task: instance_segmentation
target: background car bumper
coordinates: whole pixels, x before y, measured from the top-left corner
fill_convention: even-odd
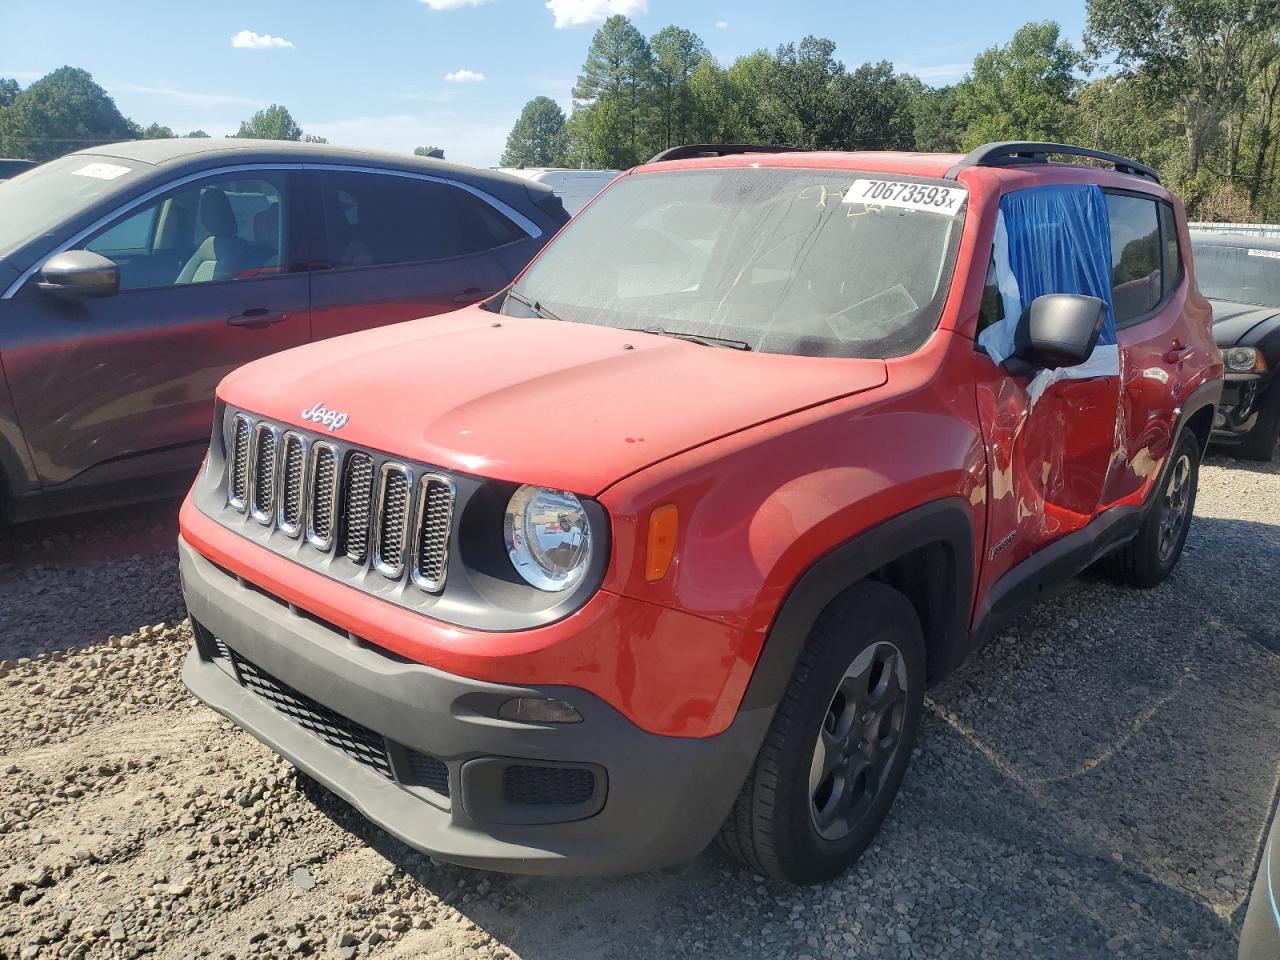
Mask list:
[[[598,697],[578,688],[510,686],[455,676],[392,654],[304,614],[227,573],[179,541],[183,591],[198,637],[182,676],[193,693],[359,809],[374,822],[413,847],[454,863],[509,872],[582,875],[641,871],[691,858],[713,837],[738,792],[766,730],[772,710],[742,711],[722,735],[700,739],[660,736],[643,731]],[[561,699],[573,705],[583,717],[582,723],[537,725],[498,719],[499,706],[519,696]]]
[[[1229,443],[1242,441],[1257,423],[1260,401],[1270,381],[1256,375],[1238,376],[1227,375],[1220,403],[1215,414],[1212,436],[1213,441]]]
[[[1274,960],[1280,956],[1280,817],[1273,821],[1268,842],[1254,883],[1241,934],[1239,960]]]

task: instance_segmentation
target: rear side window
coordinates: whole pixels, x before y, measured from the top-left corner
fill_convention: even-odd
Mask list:
[[[1162,254],[1156,201],[1132,195],[1107,193],[1105,197],[1109,220],[1112,255],[1112,297],[1117,326],[1122,328],[1138,321],[1157,307],[1164,296],[1162,277]]]
[[[369,266],[442,260],[473,254],[523,238],[525,234],[489,203],[457,187],[429,180],[384,174],[326,171],[320,173],[325,243],[324,260],[333,268]]]
[[[1170,295],[1181,281],[1182,275],[1181,255],[1175,215],[1172,206],[1161,201],[1158,206],[1162,245],[1162,256],[1163,290],[1166,297]]]
[[[994,255],[989,263],[982,296],[977,328],[979,332],[1004,319],[1005,315],[1003,299],[999,288]]]

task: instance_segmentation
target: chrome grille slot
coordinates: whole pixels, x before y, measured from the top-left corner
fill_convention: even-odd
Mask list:
[[[333,445],[322,441],[314,442],[311,448],[307,505],[308,524],[307,539],[311,545],[322,551],[328,552],[333,544],[337,491],[337,453]]]
[[[304,516],[304,504],[305,474],[307,461],[305,440],[298,434],[290,432],[284,435],[281,444],[281,465],[280,500],[277,524],[279,529],[289,537],[296,538],[300,533]]]
[[[429,592],[437,592],[443,587],[447,569],[448,549],[456,492],[454,483],[445,476],[432,474],[423,477],[419,485],[415,519],[411,577],[416,585]]]
[[[252,469],[250,495],[250,512],[252,517],[265,525],[270,525],[274,520],[273,510],[275,502],[277,462],[278,432],[275,427],[265,423],[258,423],[253,434]]]
[[[243,512],[247,507],[249,483],[249,467],[252,431],[252,421],[246,416],[237,414],[234,419],[234,424],[230,455],[228,459],[228,503],[237,510]]]
[[[343,484],[342,533],[342,548],[348,559],[357,564],[364,564],[368,558],[369,549],[369,525],[374,474],[373,460],[365,454],[356,452],[349,455],[345,465]]]
[[[376,538],[374,554],[374,567],[387,578],[397,580],[402,576],[404,568],[404,549],[408,531],[412,474],[406,466],[389,462],[383,464],[380,470],[375,515],[376,521]]]

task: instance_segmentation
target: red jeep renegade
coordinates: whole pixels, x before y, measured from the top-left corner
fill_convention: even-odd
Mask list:
[[[1058,144],[1005,143],[958,155],[798,152],[765,147],[679,147],[620,177],[569,224],[507,290],[480,306],[293,349],[242,368],[222,381],[209,459],[181,512],[180,569],[197,640],[183,674],[195,694],[412,846],[454,863],[509,871],[584,874],[643,870],[694,856],[714,837],[755,872],[802,884],[841,873],[872,840],[901,783],[919,727],[924,689],[948,675],[1003,616],[1099,559],[1121,581],[1149,588],[1170,574],[1184,544],[1223,372],[1207,305],[1193,282],[1184,211],[1148,168],[1120,157]]]

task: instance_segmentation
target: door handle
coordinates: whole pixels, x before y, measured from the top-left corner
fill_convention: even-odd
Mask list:
[[[259,307],[248,309],[239,314],[227,318],[228,325],[252,329],[264,329],[276,323],[287,321],[290,315],[286,312],[273,312],[266,308]]]
[[[463,304],[470,304],[486,298],[489,294],[479,287],[470,287],[452,298],[454,303]]]
[[[1164,355],[1163,359],[1165,363],[1173,364],[1183,362],[1194,350],[1189,347],[1185,347],[1179,342],[1175,341],[1173,347]]]

